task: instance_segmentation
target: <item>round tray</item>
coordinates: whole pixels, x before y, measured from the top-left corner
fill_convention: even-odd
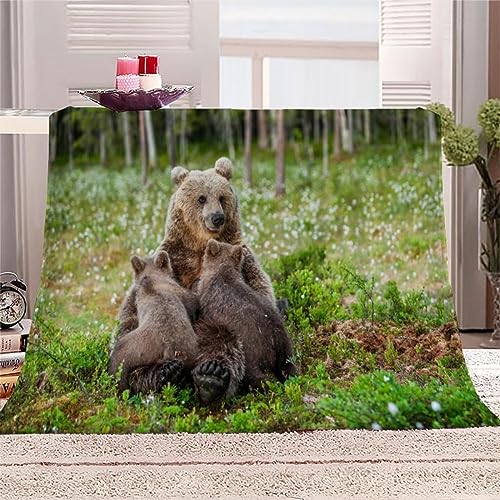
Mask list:
[[[147,91],[141,89],[126,91],[113,89],[101,90],[79,90],[79,93],[86,98],[96,103],[116,112],[151,110],[162,108],[167,106],[184,95],[192,91],[193,86],[180,86],[171,85]]]

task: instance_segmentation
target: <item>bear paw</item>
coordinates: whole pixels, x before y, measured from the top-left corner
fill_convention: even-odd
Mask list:
[[[184,361],[177,359],[169,360],[163,363],[160,369],[159,376],[159,382],[160,388],[169,383],[173,385],[179,385],[183,381],[184,375]]]
[[[229,385],[230,375],[228,368],[223,364],[216,360],[209,360],[197,365],[192,372],[194,383],[197,395],[202,402],[206,404],[212,403],[222,399],[226,392]]]

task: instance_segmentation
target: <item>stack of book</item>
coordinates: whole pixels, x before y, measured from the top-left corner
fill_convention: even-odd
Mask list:
[[[4,406],[12,394],[24,364],[25,354],[31,327],[31,320],[23,319],[21,324],[9,329],[0,329],[0,411]]]

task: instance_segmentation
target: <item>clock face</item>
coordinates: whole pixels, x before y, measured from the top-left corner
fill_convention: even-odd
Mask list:
[[[14,290],[4,290],[0,292],[0,324],[3,326],[11,326],[17,323],[23,318],[26,311],[26,303],[23,296],[18,292]]]

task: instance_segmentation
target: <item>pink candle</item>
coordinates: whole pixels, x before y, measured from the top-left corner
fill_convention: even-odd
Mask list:
[[[139,61],[137,57],[133,58],[127,57],[121,57],[117,58],[116,71],[116,75],[138,74],[139,72]]]
[[[139,75],[129,74],[124,75],[119,75],[116,77],[115,88],[124,91],[128,91],[135,90],[140,88],[140,79]]]

